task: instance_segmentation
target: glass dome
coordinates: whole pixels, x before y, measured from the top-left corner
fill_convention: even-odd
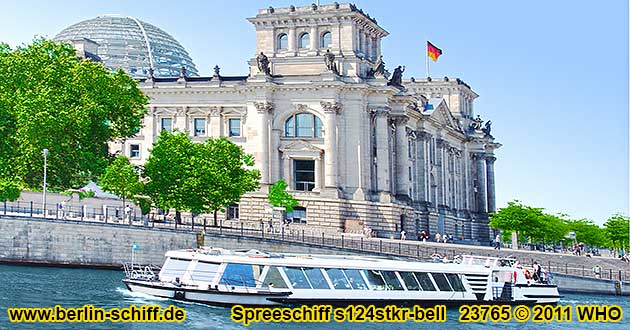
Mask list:
[[[153,68],[155,77],[176,77],[180,75],[181,66],[186,67],[186,76],[197,76],[198,72],[186,50],[172,36],[155,26],[132,17],[108,15],[85,20],[68,27],[55,36],[54,40],[72,42],[76,40],[88,39],[98,43],[97,53],[105,67],[112,69],[121,68],[134,77],[146,77],[149,72],[149,68]]]

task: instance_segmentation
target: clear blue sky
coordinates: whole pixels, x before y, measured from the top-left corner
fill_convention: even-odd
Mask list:
[[[432,77],[455,76],[464,80],[480,95],[475,104],[475,112],[493,121],[493,134],[504,146],[497,151],[496,174],[497,203],[500,208],[513,199],[554,212],[564,212],[575,218],[589,218],[601,224],[614,212],[629,214],[628,48],[628,1],[542,0],[516,1],[355,1],[354,3],[376,19],[390,34],[383,42],[384,59],[390,68],[399,64],[407,66],[405,77],[425,75],[425,40],[429,39],[445,52],[431,68]],[[0,40],[14,46],[29,42],[36,35],[52,37],[68,25],[103,14],[131,15],[160,27],[175,37],[189,52],[202,75],[208,75],[217,63],[222,69],[222,75],[247,74],[246,61],[253,56],[255,49],[254,29],[245,18],[255,16],[259,8],[309,5],[311,1],[44,1],[3,1],[0,9]]]

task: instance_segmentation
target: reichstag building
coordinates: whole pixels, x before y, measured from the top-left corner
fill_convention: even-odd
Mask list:
[[[247,195],[223,214],[224,221],[257,221],[271,217],[266,195],[270,185],[283,178],[301,205],[286,217],[293,219],[293,225],[343,232],[359,232],[367,226],[382,237],[398,237],[402,229],[412,238],[421,231],[453,235],[457,240],[488,241],[491,236],[487,213],[495,211],[494,151],[501,146],[491,135],[491,124],[474,115],[473,102],[478,95],[463,80],[452,78],[403,79],[404,66],[385,66],[380,40],[389,34],[374,18],[353,5],[334,4],[262,9],[249,21],[256,29],[256,52],[248,62],[248,75],[224,77],[216,66],[213,76],[199,77],[190,57],[177,41],[154,26],[132,18],[108,18],[103,22],[87,20],[65,30],[57,38],[88,47],[108,66],[122,67],[135,76],[141,75],[140,89],[151,99],[142,130],[138,135],[115,147],[137,164],[143,163],[161,130],[185,131],[195,140],[225,136],[254,155],[262,176],[260,189]],[[108,64],[121,58],[133,59],[133,63]]]

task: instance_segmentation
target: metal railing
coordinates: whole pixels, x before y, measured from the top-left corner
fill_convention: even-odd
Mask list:
[[[359,234],[332,233],[293,225],[278,225],[271,228],[265,223],[250,222],[247,226],[243,221],[236,225],[225,226],[223,220],[218,221],[217,226],[213,226],[213,219],[199,217],[193,218],[187,217],[178,222],[167,216],[153,213],[148,215],[126,214],[110,214],[106,208],[104,213],[100,210],[74,206],[61,209],[56,205],[47,206],[44,210],[30,202],[5,202],[0,204],[0,214],[9,217],[28,217],[61,221],[99,223],[99,224],[149,228],[159,230],[172,230],[184,232],[203,231],[208,235],[220,235],[271,240],[288,244],[299,244],[317,247],[342,249],[365,254],[376,254],[417,259],[429,259],[435,254],[452,259],[459,255],[472,253],[468,251],[464,252],[452,244],[426,244],[419,241],[398,240],[366,237]],[[549,261],[542,265],[553,274],[563,274],[598,279],[615,280],[630,282],[630,270],[603,268],[597,273],[590,267],[582,264],[556,263]],[[477,256],[502,257],[488,249],[488,252],[473,252]],[[534,260],[521,260],[521,264],[531,266]]]

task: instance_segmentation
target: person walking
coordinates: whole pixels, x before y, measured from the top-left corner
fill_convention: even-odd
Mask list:
[[[500,234],[497,234],[494,240],[494,249],[499,250],[500,250],[501,244],[501,238]]]
[[[442,238],[441,234],[439,232],[435,234],[435,241],[439,243],[441,242],[441,238]]]
[[[402,230],[400,234],[400,239],[402,240],[406,240],[406,231],[404,230]]]

